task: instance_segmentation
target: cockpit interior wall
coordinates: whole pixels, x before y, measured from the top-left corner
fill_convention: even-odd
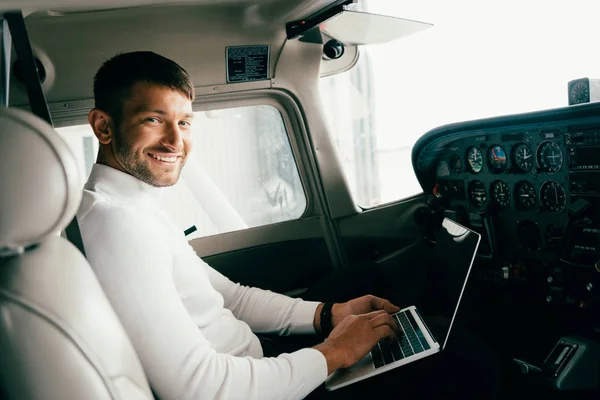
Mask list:
[[[196,87],[226,84],[225,65],[225,46],[259,44],[270,45],[272,55],[278,54],[285,42],[285,34],[281,26],[270,23],[251,23],[245,15],[247,7],[228,5],[232,9],[223,13],[223,6],[169,6],[106,11],[58,14],[50,16],[46,13],[35,13],[27,17],[26,21],[31,40],[37,50],[51,62],[56,75],[54,83],[47,92],[48,102],[54,102],[91,99],[93,75],[101,63],[117,53],[135,50],[150,50],[177,61],[189,72]],[[20,105],[27,101],[23,93],[17,89],[11,99],[12,105]],[[271,57],[271,71],[277,57]],[[239,29],[239,24],[248,24],[243,31]]]
[[[297,0],[282,2],[264,0],[257,2],[230,2],[198,1],[193,4],[180,4],[144,7],[130,7],[101,9],[93,8],[87,10],[81,5],[74,9],[59,7],[54,10],[41,9],[26,16],[26,22],[32,45],[49,74],[45,88],[49,103],[92,99],[92,78],[99,65],[108,58],[120,52],[135,50],[151,50],[177,61],[186,68],[197,87],[227,84],[224,66],[226,46],[255,45],[270,45],[271,58],[270,69],[276,75],[276,64],[286,40],[285,23],[308,16],[331,2],[326,0],[308,2]],[[11,105],[22,105],[28,102],[22,85],[17,81],[13,81],[14,92],[11,98]],[[357,52],[350,52],[349,58]]]

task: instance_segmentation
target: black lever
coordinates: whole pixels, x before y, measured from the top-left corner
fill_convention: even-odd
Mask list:
[[[489,215],[481,213],[481,217],[483,226],[487,235],[490,249],[490,255],[492,260],[497,261],[496,240],[495,231],[492,218]]]

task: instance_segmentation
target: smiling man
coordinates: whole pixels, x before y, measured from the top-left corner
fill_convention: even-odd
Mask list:
[[[89,261],[131,339],[154,390],[161,399],[291,399],[302,398],[322,384],[329,373],[357,362],[381,339],[392,335],[399,329],[388,313],[400,310],[384,299],[368,296],[337,304],[326,304],[295,299],[260,289],[247,287],[232,282],[198,258],[179,228],[172,223],[160,205],[161,188],[175,184],[191,151],[194,89],[188,74],[175,62],[150,52],[135,52],[118,55],[104,63],[96,75],[94,83],[95,107],[89,114],[89,122],[100,144],[97,161],[85,186],[83,200],[77,215]],[[322,331],[330,332],[328,341],[314,347],[272,357],[264,357],[269,348],[263,348],[255,332],[290,334],[313,334]]]
[[[107,62],[97,75],[94,88],[97,107],[91,111],[88,119],[100,143],[98,163],[113,167],[155,187],[173,186],[177,181],[191,149],[191,123],[194,117],[191,105],[194,94],[193,85],[186,79],[188,75],[173,76],[173,82],[166,85],[148,79],[144,79],[143,75],[126,90],[118,87],[119,81],[110,76],[112,62]],[[168,67],[170,61],[162,58],[158,66]],[[110,61],[116,63],[121,59],[117,58]]]

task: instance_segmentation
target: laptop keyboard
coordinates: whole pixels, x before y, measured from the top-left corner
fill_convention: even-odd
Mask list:
[[[421,330],[415,320],[409,309],[402,312],[398,313],[393,316],[402,328],[403,334],[397,338],[391,339],[385,339],[381,341],[371,350],[374,366],[378,368],[383,366],[410,356],[431,349]]]

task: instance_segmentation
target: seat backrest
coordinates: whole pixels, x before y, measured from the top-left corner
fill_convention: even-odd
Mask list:
[[[82,181],[73,155],[67,145],[46,122],[27,112],[14,109],[0,108],[0,399],[153,399],[137,355],[85,258],[72,244],[57,235],[73,218],[81,199]]]

